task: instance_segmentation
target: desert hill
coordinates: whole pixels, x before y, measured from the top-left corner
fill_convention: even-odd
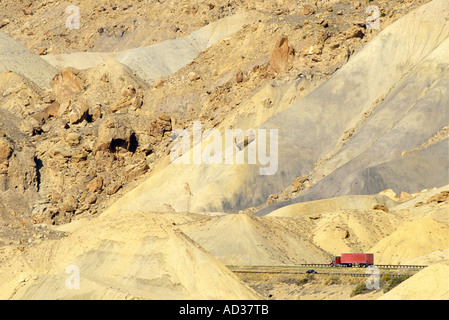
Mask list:
[[[50,89],[50,82],[56,73],[58,71],[41,58],[31,52],[25,47],[4,33],[0,31],[0,72],[14,72],[23,76],[40,87],[46,89]]]
[[[180,226],[184,233],[226,265],[295,265],[303,263],[325,263],[330,260],[330,255],[315,245],[305,236],[307,228],[301,222],[293,221],[288,229],[282,225],[289,222],[257,218],[242,214],[215,217]]]
[[[353,20],[358,22],[361,17],[365,17],[363,2],[355,3],[348,1],[322,1],[300,4],[294,0],[283,0],[268,2],[259,0],[250,2],[230,0],[217,0],[209,3],[197,0],[187,1],[168,0],[164,1],[147,1],[131,0],[124,2],[103,0],[94,2],[82,1],[76,4],[79,12],[74,11],[68,4],[52,0],[37,0],[39,1],[2,2],[0,6],[2,14],[0,27],[36,54],[64,54],[82,52],[115,52],[127,49],[150,46],[171,39],[182,38],[203,27],[224,18],[242,13],[253,12],[263,15],[286,17],[298,15],[305,15],[309,17],[324,11],[330,16],[345,20],[345,16],[341,14],[350,8],[358,17]],[[391,4],[382,2],[383,23],[387,24],[428,0],[406,1]],[[79,29],[76,29],[75,17],[79,13]],[[68,29],[67,24],[74,27]]]
[[[27,262],[20,274],[14,274],[14,268],[7,268],[18,264],[13,260],[7,263],[6,270],[2,271],[2,298],[15,299],[192,299],[257,299],[258,295],[215,259],[166,220],[162,215],[138,212],[86,221],[67,237],[61,240],[48,242],[37,246],[23,256],[18,258],[19,262]],[[67,279],[72,271],[66,271],[69,266],[76,266],[79,273],[79,290],[67,286]]]
[[[172,164],[150,176],[148,180],[113,205],[112,209],[126,210],[135,205],[150,210],[160,211],[167,204],[177,211],[204,212],[234,212],[263,204],[270,195],[289,186],[294,178],[311,176],[309,189],[303,191],[295,201],[304,201],[351,194],[373,194],[389,188],[387,179],[396,179],[395,192],[405,191],[412,193],[431,187],[445,185],[448,180],[447,154],[448,145],[444,134],[438,142],[415,152],[424,155],[429,154],[429,162],[419,162],[422,156],[406,152],[416,149],[438,134],[447,124],[447,112],[445,96],[440,89],[445,84],[447,43],[447,3],[443,1],[432,1],[386,28],[328,80],[292,106],[274,115],[256,129],[264,130],[267,137],[272,130],[278,130],[278,141],[273,147],[274,153],[269,165],[196,165]],[[403,162],[408,171],[421,170],[424,174],[411,182],[402,170],[396,170],[392,165],[404,167]],[[184,187],[188,183],[190,190],[189,201],[184,201],[173,194],[185,194]],[[193,146],[192,154],[201,152],[207,142]],[[416,95],[410,103],[406,101],[411,84]],[[268,151],[270,146],[265,137],[260,137]],[[312,177],[315,172],[320,172],[320,179],[316,182]]]
[[[381,300],[446,300],[449,296],[449,285],[447,279],[448,279],[449,269],[447,263],[438,263],[427,268],[413,277],[404,282],[389,292],[379,298]]]

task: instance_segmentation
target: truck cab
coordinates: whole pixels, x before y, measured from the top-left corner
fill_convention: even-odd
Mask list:
[[[341,257],[339,256],[334,256],[333,261],[332,259],[331,266],[333,267],[337,267],[341,265]]]

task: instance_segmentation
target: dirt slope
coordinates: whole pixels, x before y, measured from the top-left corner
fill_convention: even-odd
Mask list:
[[[45,89],[49,89],[51,80],[57,72],[57,70],[44,60],[16,41],[6,34],[0,31],[0,72],[7,72],[11,71],[23,76],[37,85],[41,88]]]
[[[43,56],[43,59],[59,69],[73,67],[81,70],[95,67],[107,63],[111,60],[117,61],[130,68],[134,73],[149,84],[160,78],[167,77],[185,66],[201,53],[222,39],[231,35],[241,28],[245,24],[250,24],[255,21],[257,16],[244,13],[221,19],[193,32],[185,37],[165,41],[151,46],[134,48],[117,52],[86,52],[56,55],[49,55]]]
[[[446,263],[439,263],[428,267],[418,273],[379,298],[379,300],[445,300],[449,299],[449,265]]]
[[[0,27],[14,38],[37,54],[55,54],[81,52],[111,52],[152,45],[170,39],[181,38],[201,28],[222,18],[250,11],[263,15],[268,14],[278,16],[305,14],[303,5],[294,0],[270,1],[259,0],[250,2],[237,0],[216,0],[210,3],[199,0],[180,1],[176,0],[157,1],[153,0],[129,0],[124,3],[120,1],[80,1],[72,4],[51,0],[38,0],[34,1],[1,1],[0,6]],[[410,2],[385,3],[379,1],[383,14],[382,23],[388,24],[397,17],[428,0],[421,0]],[[357,11],[360,16],[365,16],[364,7],[347,1],[325,1],[316,1],[315,8],[316,13],[325,11],[324,5],[333,4],[332,14],[343,19],[349,19],[338,12]],[[70,10],[69,5],[76,5],[79,10],[79,28],[68,29],[66,24],[73,25],[75,12]]]
[[[258,295],[244,284],[224,266],[161,216],[157,214],[139,212],[127,213],[88,221],[60,242],[47,242],[11,259],[6,265],[2,265],[2,283],[0,292],[3,298],[14,299],[231,299],[257,299]],[[66,284],[71,273],[65,269],[70,266],[77,266],[80,275],[79,289],[71,289]],[[20,263],[24,263],[23,270],[19,269]],[[27,281],[19,281],[25,276]]]
[[[289,217],[295,220],[304,221],[309,221],[312,225],[308,232],[313,236],[312,240],[314,244],[320,247],[333,255],[337,255],[345,252],[368,252],[372,246],[395,230],[401,222],[403,218],[396,214],[387,212],[398,204],[384,196],[376,195],[378,196],[351,196],[300,203],[284,207],[275,211],[263,217],[279,218]],[[379,262],[376,255],[376,263],[380,263]],[[383,209],[373,210],[376,208],[381,208]]]
[[[310,241],[306,236],[305,226],[295,221],[290,221],[290,228],[286,228],[275,219],[261,219],[241,214],[216,217],[181,226],[182,230],[191,238],[224,264],[229,265],[292,265],[304,263],[325,263],[330,260],[330,255],[314,245]]]
[[[402,157],[396,149],[409,150],[420,145],[447,124],[446,98],[438,88],[445,83],[445,63],[447,31],[446,10],[447,2],[436,0],[401,19],[383,31],[329,80],[291,107],[273,116],[259,128],[268,130],[279,129],[277,172],[273,175],[264,176],[260,174],[261,165],[172,165],[153,175],[144,183],[116,204],[114,208],[126,208],[132,203],[153,210],[162,210],[162,203],[168,204],[176,210],[197,212],[212,211],[233,212],[264,203],[270,194],[289,185],[293,178],[307,175],[315,169],[314,165],[328,156],[348,130],[356,128],[352,137],[345,145],[354,152],[342,152],[335,159],[353,160],[358,169],[340,164],[331,169],[344,168],[354,173],[345,175],[330,188],[322,180],[323,186],[317,183],[315,198],[320,197],[320,189],[333,194],[323,193],[323,197],[359,193],[368,188],[373,193],[389,188],[370,174],[369,168]],[[428,180],[414,181],[407,191],[416,192],[424,185],[432,187],[441,183],[447,173],[447,165],[438,158],[441,165],[433,169],[436,174],[423,176]],[[395,92],[409,83],[414,78],[414,86],[420,86],[422,92],[429,92],[417,103],[395,101],[402,95]],[[189,202],[173,201],[174,195],[184,193],[183,189],[186,183],[190,185],[191,195]],[[417,127],[425,127],[424,131],[411,137],[405,133]],[[442,142],[431,146],[440,150],[437,154],[444,155],[446,145]],[[385,117],[393,113],[397,119],[385,126]],[[396,51],[399,47],[402,54],[386,54],[390,50]],[[427,96],[434,107],[426,108]],[[327,181],[334,181],[330,175],[333,171],[329,168]],[[368,177],[356,175],[366,169]],[[425,71],[428,66],[434,66],[432,73]],[[381,69],[390,74],[386,79]],[[427,81],[429,73],[434,82]],[[359,128],[357,124],[361,121],[365,124]],[[164,185],[163,189],[152,187]],[[435,92],[426,89],[429,85]],[[371,181],[376,184],[369,188]],[[326,126],[316,126],[325,122]],[[414,163],[413,168],[422,163]],[[408,46],[411,40],[414,46]],[[383,137],[379,142],[377,136]],[[402,109],[397,108],[398,102]]]

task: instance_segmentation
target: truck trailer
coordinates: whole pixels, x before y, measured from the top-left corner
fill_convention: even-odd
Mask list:
[[[366,254],[358,253],[344,253],[340,255],[342,256],[335,256],[331,263],[331,266],[340,267],[367,267],[374,264],[374,255],[370,253]]]

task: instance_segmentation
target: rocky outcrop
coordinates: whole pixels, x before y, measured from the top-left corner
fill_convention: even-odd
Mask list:
[[[89,113],[89,108],[86,102],[82,101],[69,101],[68,103],[67,110],[68,116],[67,114],[67,119],[70,124],[76,124],[88,119]]]
[[[277,41],[270,60],[270,66],[278,73],[284,72],[289,69],[294,52],[293,48],[289,45],[288,41],[288,37],[282,35]]]
[[[17,193],[22,194],[28,190],[37,191],[39,182],[38,179],[38,173],[36,170],[36,166],[34,148],[27,138],[22,135],[18,128],[11,124],[3,123],[0,127],[0,191],[14,190]],[[6,119],[4,118],[0,115],[0,120]]]
[[[103,3],[83,3],[79,5],[85,14],[93,18],[80,34],[69,33],[63,37],[55,37],[54,21],[42,18],[63,5],[54,3],[50,12],[45,4],[27,3],[27,14],[10,20],[1,30],[20,40],[22,36],[35,53],[43,54],[42,58],[27,52],[29,58],[12,65],[6,59],[0,62],[0,108],[8,110],[19,120],[15,126],[30,139],[30,145],[16,143],[21,139],[7,132],[6,138],[12,141],[12,152],[5,146],[1,152],[7,160],[2,162],[3,188],[9,190],[28,190],[39,187],[40,199],[33,210],[35,221],[63,223],[82,213],[91,214],[101,212],[111,196],[117,196],[135,181],[157,166],[156,162],[169,153],[172,129],[186,129],[196,119],[203,121],[206,128],[220,128],[221,124],[233,125],[232,116],[238,119],[236,127],[248,128],[253,116],[251,112],[239,114],[233,112],[247,107],[246,103],[261,87],[282,91],[281,86],[271,87],[272,79],[281,85],[288,79],[297,81],[293,89],[299,93],[284,100],[283,107],[300,98],[340,68],[354,52],[375,35],[358,22],[366,18],[365,11],[350,5],[323,5],[323,0],[298,6],[297,1],[287,0],[280,5],[264,1],[255,4],[218,1],[212,5],[193,5],[174,13],[176,19],[170,19],[170,28],[159,28],[170,33],[158,34],[153,40],[144,29],[145,38],[137,35],[145,23],[125,21],[128,14],[141,12],[142,3],[112,7]],[[291,193],[304,190],[308,184],[290,180],[303,172],[285,179],[290,191],[276,195],[279,200],[291,198]],[[263,107],[270,115],[254,116],[260,124],[277,111],[279,105],[271,95],[263,100]],[[11,59],[11,53],[22,56],[26,48],[17,49],[9,37],[0,36],[4,53]],[[9,11],[22,12],[23,4],[11,4],[6,8],[2,1],[0,5],[7,17]],[[46,61],[53,63],[59,61],[58,68],[71,61],[76,68],[53,69],[44,67]],[[253,135],[236,141],[236,148],[242,149],[254,142]],[[108,25],[100,15],[118,13],[115,27]],[[215,23],[211,22],[235,13],[253,11],[257,8],[259,15],[236,15]],[[38,80],[39,88],[18,78],[18,74]],[[108,51],[120,49],[120,54],[107,52],[99,58],[93,51]],[[171,38],[178,39],[147,48],[150,44]],[[155,3],[152,12],[168,9]],[[25,149],[29,152],[22,162],[17,160]],[[138,78],[142,74],[148,76],[149,84]],[[53,53],[74,52],[78,53],[54,56]],[[386,12],[397,5],[385,4]],[[81,65],[90,65],[92,61],[95,68],[86,69]],[[10,174],[14,172],[19,174],[16,182]],[[137,49],[128,52],[126,45]],[[154,55],[155,60],[141,58]],[[198,31],[185,38],[193,29]],[[205,18],[198,25],[198,17]],[[127,38],[135,29],[137,33]],[[269,194],[279,193],[273,189]],[[81,51],[75,49],[85,45]]]
[[[128,151],[136,151],[137,143],[134,130],[127,125],[125,118],[112,115],[103,121],[99,127],[98,132],[98,137],[94,149],[93,148],[94,153],[103,152],[116,152],[120,150],[120,149]]]
[[[0,137],[0,164],[3,164],[9,161],[10,156],[11,157],[13,150],[13,145],[12,143],[7,137],[3,136],[4,137]]]
[[[141,91],[135,88],[131,85],[129,85],[122,89],[121,93],[121,97],[112,107],[112,112],[116,112],[122,109],[127,107],[131,107],[133,111],[140,108],[142,106],[143,102],[143,95]]]
[[[61,71],[52,79],[51,83],[52,91],[54,95],[58,100],[61,103],[67,102],[75,99],[77,95],[83,91],[83,87],[80,79],[76,75],[80,72],[73,68],[66,68]]]
[[[439,203],[447,201],[449,201],[449,191],[444,191],[436,195],[431,197],[427,200],[427,204],[428,203],[434,202]]]
[[[161,141],[165,134],[166,133],[171,131],[172,129],[172,122],[171,117],[167,114],[160,114],[157,118],[152,120],[150,124],[148,129],[149,135],[156,139],[156,141]]]

